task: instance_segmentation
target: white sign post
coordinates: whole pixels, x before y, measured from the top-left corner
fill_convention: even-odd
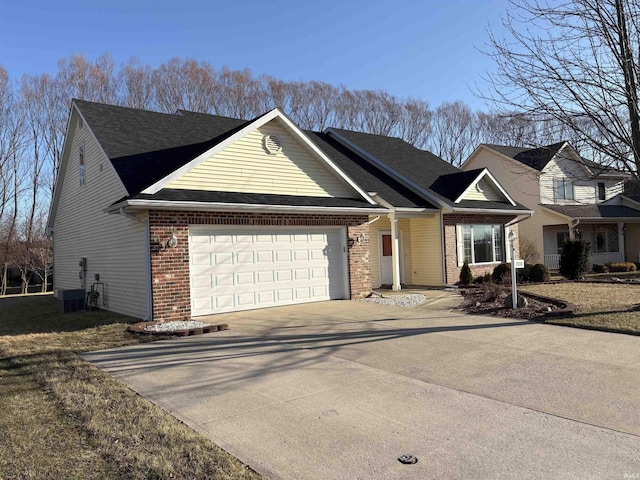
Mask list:
[[[512,309],[517,309],[517,301],[516,278],[516,269],[515,248],[515,244],[516,236],[512,229],[509,233],[509,238],[511,245],[511,266],[512,288]]]

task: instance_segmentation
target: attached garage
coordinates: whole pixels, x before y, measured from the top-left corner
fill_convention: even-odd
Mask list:
[[[348,265],[347,260],[346,229],[342,227],[278,227],[258,228],[190,226],[189,231],[189,256],[191,303],[191,315],[196,316],[318,301],[349,298]]]

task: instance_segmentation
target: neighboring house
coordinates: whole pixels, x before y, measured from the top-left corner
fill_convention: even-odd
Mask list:
[[[248,121],[182,111],[166,114],[73,100],[61,164],[47,226],[54,239],[55,290],[88,288],[100,281],[101,307],[136,317],[163,321],[240,310],[331,299],[360,298],[382,284],[442,285],[457,282],[462,261],[469,260],[478,276],[508,258],[506,239],[512,224],[532,213],[512,199],[485,168],[464,173],[427,152],[416,149],[400,139],[331,129],[321,133],[302,131],[277,109]]]
[[[520,235],[531,241],[544,263],[551,269],[559,269],[559,259],[564,241],[569,238],[581,238],[591,243],[591,265],[623,261],[640,261],[640,203],[623,195],[624,181],[630,177],[627,173],[600,165],[579,156],[569,142],[561,142],[538,148],[523,148],[483,144],[477,148],[462,166],[463,170],[489,168],[514,199],[535,212],[532,218],[520,225]]]

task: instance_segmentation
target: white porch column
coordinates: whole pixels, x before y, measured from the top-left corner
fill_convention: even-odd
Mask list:
[[[617,225],[618,229],[618,242],[619,246],[618,247],[622,257],[622,261],[625,262],[626,260],[626,253],[624,247],[624,223],[620,222],[619,221]]]
[[[391,212],[389,216],[391,227],[391,236],[392,258],[392,278],[393,282],[392,287],[393,291],[401,291],[400,276],[400,255],[399,240],[398,221],[395,212]]]

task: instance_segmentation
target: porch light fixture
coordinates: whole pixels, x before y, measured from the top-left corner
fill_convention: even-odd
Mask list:
[[[171,237],[168,240],[166,244],[168,248],[174,248],[177,246],[178,242],[177,235],[176,237],[175,233],[172,233]]]

